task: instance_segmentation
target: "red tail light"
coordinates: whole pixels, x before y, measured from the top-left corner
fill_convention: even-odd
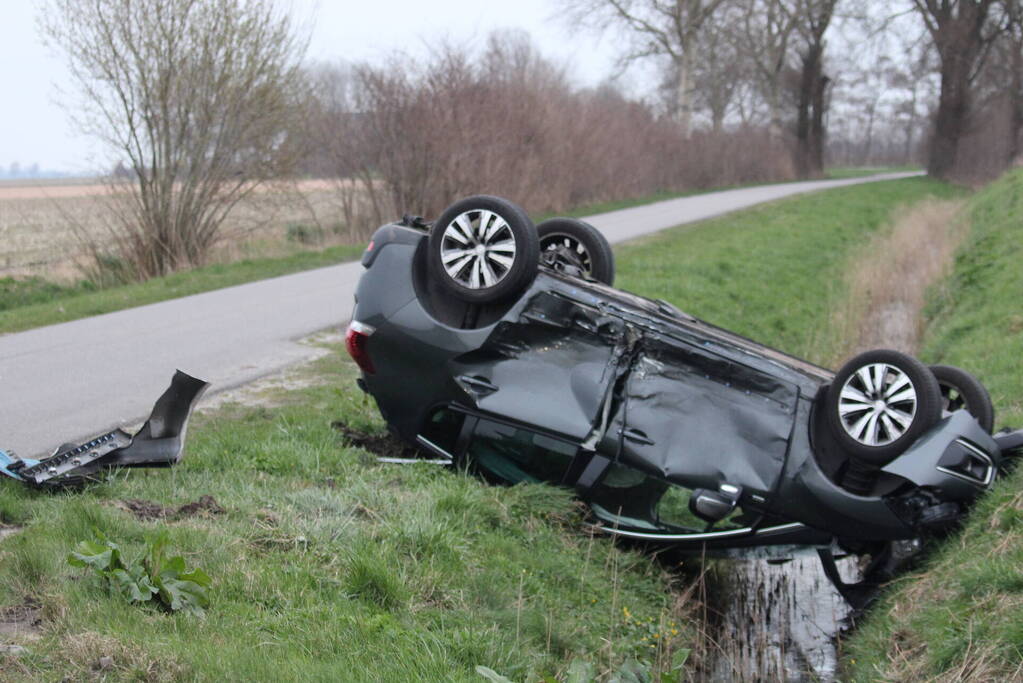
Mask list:
[[[349,354],[364,373],[375,374],[375,369],[367,351],[367,343],[369,338],[375,330],[373,327],[354,320],[349,325],[345,338],[346,348]]]

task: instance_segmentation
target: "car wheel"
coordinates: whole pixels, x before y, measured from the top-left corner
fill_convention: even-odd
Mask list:
[[[553,218],[538,224],[537,229],[540,242],[541,260],[555,269],[571,272],[575,270],[597,281],[610,286],[614,281],[615,267],[612,249],[603,234],[593,226],[583,221],[570,218]]]
[[[893,350],[874,350],[859,355],[850,360],[838,371],[826,395],[826,408],[829,427],[838,444],[851,456],[865,463],[877,466],[885,465],[900,454],[924,432],[938,422],[941,416],[941,397],[937,380],[927,367],[908,355]]]
[[[494,303],[518,294],[532,282],[538,270],[539,242],[535,226],[523,210],[512,202],[493,196],[479,195],[460,200],[448,207],[434,223],[429,238],[429,273],[450,293],[469,303]]]
[[[934,365],[929,368],[938,381],[943,409],[950,412],[962,409],[966,409],[989,434],[993,431],[994,421],[994,409],[989,393],[982,383],[971,374],[957,367],[944,365]]]

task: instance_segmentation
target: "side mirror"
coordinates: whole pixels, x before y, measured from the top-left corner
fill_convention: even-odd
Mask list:
[[[712,523],[717,522],[725,518],[736,509],[741,493],[741,487],[728,484],[722,484],[718,491],[700,488],[693,490],[689,502],[689,508],[692,513],[702,519]]]

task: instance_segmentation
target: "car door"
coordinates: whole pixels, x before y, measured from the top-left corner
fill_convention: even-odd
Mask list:
[[[745,496],[763,506],[770,497],[783,470],[795,418],[799,391],[798,387],[716,351],[710,344],[701,346],[658,334],[647,334],[628,377],[602,450],[617,462],[662,481],[687,487],[717,490],[723,484],[741,487]]]
[[[596,309],[550,292],[541,292],[528,302],[516,319],[501,321],[481,348],[451,360],[449,371],[472,408],[581,441],[590,433],[615,378],[616,360],[623,352],[624,325],[620,320],[604,316]]]

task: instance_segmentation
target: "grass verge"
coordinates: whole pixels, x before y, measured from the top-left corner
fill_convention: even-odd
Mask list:
[[[840,342],[829,333],[831,312],[844,295],[846,263],[855,250],[888,220],[894,208],[930,197],[948,197],[962,194],[958,188],[922,177],[836,189],[778,202],[698,224],[690,228],[660,233],[617,248],[618,277],[616,286],[668,301],[696,316],[810,360],[824,363],[834,355],[834,347]]]
[[[230,404],[193,420],[188,456],[175,470],[123,473],[79,493],[48,496],[0,481],[0,523],[25,527],[0,542],[0,615],[17,606],[39,605],[42,629],[25,654],[0,659],[0,678],[15,680],[106,678],[116,680],[482,680],[473,669],[483,664],[516,681],[565,675],[573,660],[584,659],[606,674],[634,658],[653,671],[668,674],[697,639],[690,604],[681,599],[671,578],[649,559],[582,532],[581,512],[566,493],[546,486],[488,487],[472,478],[426,465],[380,467],[367,452],[346,446],[329,422],[336,418],[359,430],[378,431],[383,428],[374,406],[353,387],[354,368],[336,351],[303,371],[318,381],[314,387],[276,391],[264,406]],[[937,182],[915,179],[795,198],[651,237],[618,250],[620,286],[666,299],[698,315],[786,348],[810,347],[818,325],[826,324],[833,280],[856,236],[879,228],[895,205],[951,191]],[[161,531],[169,533],[169,550],[213,577],[212,604],[204,620],[131,605],[65,561],[68,551],[96,527],[134,554]],[[123,509],[123,501],[140,499],[174,507],[210,494],[224,511],[146,521]],[[808,290],[816,295],[791,306],[773,304]]]
[[[847,645],[846,661],[849,680],[1021,680],[1023,672],[1023,468],[1001,482],[979,502],[962,532],[944,543],[921,571],[898,581]],[[927,314],[930,321],[921,355],[925,361],[959,365],[975,373],[990,389],[998,417],[997,425],[1023,426],[1023,317],[1019,305],[1023,282],[1023,171],[1014,171],[975,195],[966,207],[972,227],[958,254],[951,277],[933,292]]]
[[[306,270],[332,265],[357,258],[362,252],[363,246],[343,245],[316,251],[304,251],[285,257],[244,260],[228,264],[219,264],[173,274],[139,283],[99,288],[87,282],[64,286],[51,283],[41,278],[22,280],[0,277],[0,334],[9,333],[116,311]]]
[[[603,668],[637,657],[649,660],[673,656],[684,636],[667,575],[645,557],[584,533],[579,512],[567,493],[543,486],[487,487],[473,478],[425,464],[405,467],[379,466],[366,452],[346,446],[329,422],[336,417],[357,428],[381,429],[374,406],[353,388],[355,369],[337,351],[306,370],[330,383],[276,395],[274,406],[229,406],[194,419],[188,456],[175,470],[118,474],[103,484],[69,496],[39,494],[8,484],[0,485],[0,521],[27,526],[0,545],[0,596],[7,607],[33,600],[43,604],[43,635],[26,656],[0,659],[0,679],[86,680],[101,657],[114,658],[104,676],[117,680],[482,680],[473,669],[483,664],[519,681],[564,673],[569,661],[579,656]],[[166,529],[170,549],[213,577],[212,604],[204,620],[129,604],[64,559],[73,546],[95,527],[136,555],[147,539]],[[175,507],[202,496],[211,495],[226,512],[145,522],[117,506],[117,501],[144,499]]]
[[[877,167],[834,167],[826,170],[824,176],[828,179],[841,179],[867,177],[869,176],[888,173],[909,172],[922,171],[922,167],[911,165],[903,166]]]

